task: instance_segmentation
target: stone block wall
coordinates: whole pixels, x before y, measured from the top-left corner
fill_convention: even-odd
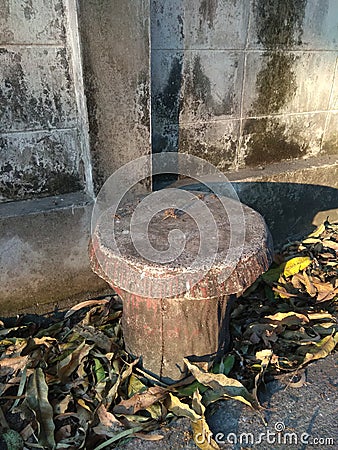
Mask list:
[[[151,0],[152,42],[152,100],[153,143],[155,151],[179,151],[191,153],[206,159],[226,171],[250,167],[264,167],[272,163],[338,153],[337,145],[338,105],[337,101],[338,79],[337,67],[338,45],[338,1],[332,0]]]
[[[11,201],[55,195],[91,189],[91,173],[86,135],[84,130],[81,100],[81,74],[80,57],[73,34],[76,29],[76,19],[74,15],[75,3],[71,0],[52,0],[48,2],[41,0],[34,0],[18,2],[14,0],[2,0],[0,4],[0,201]]]

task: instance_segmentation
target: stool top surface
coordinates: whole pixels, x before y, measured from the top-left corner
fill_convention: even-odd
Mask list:
[[[107,281],[128,291],[133,290],[129,285],[142,285],[148,279],[170,280],[174,275],[182,277],[182,282],[190,291],[190,284],[195,284],[194,280],[198,278],[209,286],[208,279],[213,279],[212,284],[222,284],[222,291],[226,293],[241,292],[246,288],[262,273],[269,267],[272,255],[272,244],[270,235],[264,220],[259,213],[237,201],[226,197],[219,197],[209,193],[203,194],[191,191],[179,207],[159,208],[155,212],[152,204],[139,197],[135,201],[123,204],[115,211],[108,209],[99,219],[92,238],[92,244],[101,268],[105,273]],[[127,271],[131,279],[123,284],[121,278]],[[214,290],[208,288],[209,295]],[[165,287],[161,286],[161,293]]]

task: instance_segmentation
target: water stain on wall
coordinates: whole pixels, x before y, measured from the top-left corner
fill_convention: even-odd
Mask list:
[[[162,90],[152,97],[152,145],[154,153],[165,151],[177,150],[176,139],[174,138],[175,130],[175,124],[179,124],[179,120],[181,97],[182,67],[182,56],[178,55],[172,59],[168,78],[165,85]]]
[[[295,54],[290,54],[279,51],[268,55],[267,59],[264,66],[258,74],[256,80],[256,91],[258,96],[252,106],[252,111],[254,114],[265,115],[277,113],[294,97],[297,87],[296,76],[293,70],[293,66],[296,59]]]
[[[184,21],[181,15],[177,15],[177,18],[179,25],[180,40],[183,42],[184,42],[185,35],[184,34]]]
[[[83,55],[84,65],[84,92],[85,90],[88,119],[90,125],[89,132],[89,139],[91,151],[91,160],[93,175],[93,179],[95,180],[94,189],[96,196],[104,183],[105,179],[104,173],[99,155],[98,148],[100,143],[99,138],[99,129],[100,129],[98,117],[98,107],[96,99],[98,98],[98,92],[96,82],[96,78],[92,70],[90,59],[85,51]]]
[[[278,118],[265,117],[257,119],[249,119],[245,121],[243,132],[244,139],[249,137],[248,146],[249,150],[245,160],[248,166],[254,166],[263,165],[280,161],[304,156],[308,147],[307,143],[300,144],[296,136],[290,136],[290,132],[286,129],[286,125],[279,122]]]
[[[297,82],[294,67],[296,55],[285,50],[290,47],[301,44],[302,28],[307,0],[287,0],[280,2],[273,0],[255,0],[254,5],[254,14],[258,41],[267,49],[263,57],[263,67],[257,75],[256,82],[257,99],[252,103],[251,116],[277,114],[285,107],[297,92]],[[298,157],[304,154],[306,147],[306,142],[300,142],[296,135],[292,136],[292,131],[286,129],[284,124],[279,123],[279,118],[264,118],[254,121],[250,120],[245,123],[243,133],[247,140],[247,155],[245,161],[247,165],[253,165],[270,163]]]
[[[0,111],[0,128],[4,131],[12,129],[18,130],[37,127],[42,128],[63,126],[65,121],[71,116],[74,103],[72,84],[69,67],[66,49],[60,49],[56,51],[54,60],[54,55],[49,54],[47,50],[43,50],[44,56],[52,64],[45,73],[41,68],[41,73],[36,75],[36,79],[32,79],[27,71],[27,54],[25,64],[20,52],[12,51],[5,49],[0,49],[0,57],[3,63],[3,77],[0,87],[0,99],[3,106]],[[64,77],[59,87],[53,86],[55,76],[51,74],[61,72]],[[43,59],[41,53],[38,58]]]
[[[202,158],[204,158],[210,163],[222,170],[228,170],[233,164],[237,147],[237,140],[229,133],[224,132],[222,135],[218,135],[210,128],[210,124],[206,123],[200,123],[194,127],[182,128],[180,129],[179,140],[179,147],[181,152],[196,156]]]
[[[186,83],[185,88],[185,96],[192,101],[190,105],[196,110],[202,102],[208,109],[211,105],[213,103],[213,99],[211,93],[211,84],[209,78],[204,74],[201,63],[200,56],[195,56],[193,63],[192,73],[190,75],[190,68],[188,64],[185,74]]]
[[[31,20],[35,15],[35,11],[33,5],[33,1],[31,0],[25,0],[22,2],[22,6],[24,13],[24,15],[27,20]]]
[[[213,28],[214,22],[217,12],[218,4],[218,0],[202,0],[199,8],[200,20],[200,26],[199,24],[200,29],[202,28],[204,23],[206,23],[207,24],[209,28]]]
[[[10,16],[10,12],[11,12],[9,1],[2,1],[0,4],[0,8],[1,34],[2,38],[6,43],[6,41],[10,42],[13,40],[14,34],[13,30],[10,29],[7,23]]]
[[[141,71],[138,77],[135,102],[136,114],[138,118],[140,124],[144,126],[149,130],[150,124],[150,109],[149,86],[149,79],[148,81],[149,76],[147,72]]]
[[[234,111],[234,98],[235,94],[232,88],[233,80],[229,79],[229,86],[231,87],[224,86],[224,96],[220,101],[216,101],[212,93],[212,89],[211,82],[208,76],[204,73],[200,57],[199,55],[194,57],[192,69],[188,63],[184,75],[185,82],[183,106],[191,114],[198,116],[203,115],[206,119],[212,116],[231,115]]]
[[[167,119],[168,122],[173,123],[178,123],[179,114],[180,98],[182,75],[182,56],[175,56],[172,60],[168,79],[165,86],[162,91],[161,91],[153,97],[153,114],[155,119]]]
[[[55,195],[82,190],[84,186],[84,180],[79,174],[77,158],[76,154],[68,154],[66,150],[67,143],[71,137],[64,136],[60,139],[56,136],[49,135],[45,133],[44,136],[32,135],[30,140],[23,140],[18,137],[0,138],[0,148],[2,149],[3,155],[7,155],[7,159],[3,160],[0,166],[0,199],[6,201],[33,198],[37,196],[41,197],[51,195]]]
[[[254,5],[254,14],[258,41],[268,50],[285,49],[294,45],[300,45],[303,32],[303,22],[305,15],[305,11],[307,0],[285,0],[281,1],[271,0],[255,0]]]

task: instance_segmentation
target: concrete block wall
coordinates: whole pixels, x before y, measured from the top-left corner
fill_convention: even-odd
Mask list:
[[[52,0],[48,2],[41,0],[18,2],[14,0],[3,0],[0,5],[0,195],[0,201],[11,201],[55,195],[91,189],[91,181],[88,149],[83,123],[81,100],[80,59],[73,37],[75,3],[71,0]]]
[[[295,160],[338,153],[337,127],[338,115],[337,93],[338,85],[337,61],[338,51],[338,0],[151,0],[152,42],[152,97],[153,143],[155,151],[183,151],[205,158],[225,171],[237,170],[247,167],[262,167],[285,160]]]

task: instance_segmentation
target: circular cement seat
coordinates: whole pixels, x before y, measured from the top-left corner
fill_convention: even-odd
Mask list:
[[[229,311],[231,300],[237,297],[257,279],[268,267],[272,259],[272,242],[264,220],[257,212],[233,199],[195,192],[191,192],[187,207],[182,209],[168,208],[152,213],[150,203],[144,206],[141,197],[123,205],[116,211],[106,210],[97,222],[90,246],[90,254],[92,269],[110,284],[123,300],[123,312],[122,325],[126,348],[133,356],[142,356],[144,368],[169,383],[185,376],[183,357],[188,357],[191,361],[208,360],[221,357],[229,346]]]

